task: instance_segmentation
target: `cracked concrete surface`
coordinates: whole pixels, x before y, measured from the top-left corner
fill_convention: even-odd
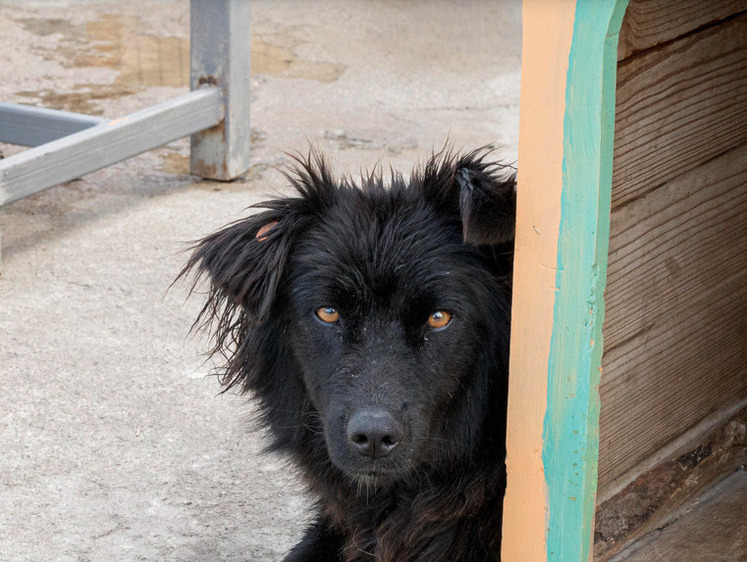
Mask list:
[[[278,560],[300,536],[310,502],[282,457],[262,454],[263,434],[251,421],[252,405],[248,398],[222,394],[201,351],[208,349],[205,336],[187,334],[201,304],[199,295],[186,301],[186,285],[169,286],[185,260],[185,244],[245,214],[246,207],[286,188],[276,168],[289,161],[283,150],[305,150],[311,142],[329,155],[336,171],[356,173],[379,163],[407,171],[450,138],[455,147],[472,148],[494,142],[508,162],[517,159],[521,11],[519,1],[416,2],[372,0],[254,1],[252,11],[252,168],[242,180],[225,185],[188,176],[188,142],[183,140],[1,208],[2,248],[0,296],[0,560]],[[170,98],[187,90],[189,9],[187,1],[0,1],[0,100],[116,117]],[[23,149],[0,144],[0,152],[7,157]]]

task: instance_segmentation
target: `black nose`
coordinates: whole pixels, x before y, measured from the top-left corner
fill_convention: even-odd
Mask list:
[[[383,410],[377,409],[367,409],[355,413],[350,419],[347,426],[347,434],[351,448],[361,455],[376,458],[388,456],[402,440],[402,431],[399,425],[392,415]]]

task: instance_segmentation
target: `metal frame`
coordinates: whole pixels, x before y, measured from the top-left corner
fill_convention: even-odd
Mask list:
[[[0,142],[35,147],[0,161],[0,207],[25,197],[191,134],[191,173],[205,178],[226,181],[234,179],[249,169],[250,0],[190,0],[190,18],[191,92],[168,101],[114,120],[16,104],[0,103]]]

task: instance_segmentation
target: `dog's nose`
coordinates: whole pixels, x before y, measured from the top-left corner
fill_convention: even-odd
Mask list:
[[[387,456],[393,451],[402,440],[402,430],[393,416],[384,410],[374,409],[366,409],[358,412],[351,417],[347,426],[347,435],[352,449],[361,455],[373,458],[379,458]]]

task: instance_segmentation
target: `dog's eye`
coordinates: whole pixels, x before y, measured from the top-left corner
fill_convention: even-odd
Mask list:
[[[339,320],[339,313],[334,308],[330,307],[321,307],[315,311],[316,316],[324,323],[333,324]]]
[[[445,328],[451,321],[452,317],[450,313],[445,311],[439,310],[430,315],[428,319],[428,324],[431,328],[438,329]]]

